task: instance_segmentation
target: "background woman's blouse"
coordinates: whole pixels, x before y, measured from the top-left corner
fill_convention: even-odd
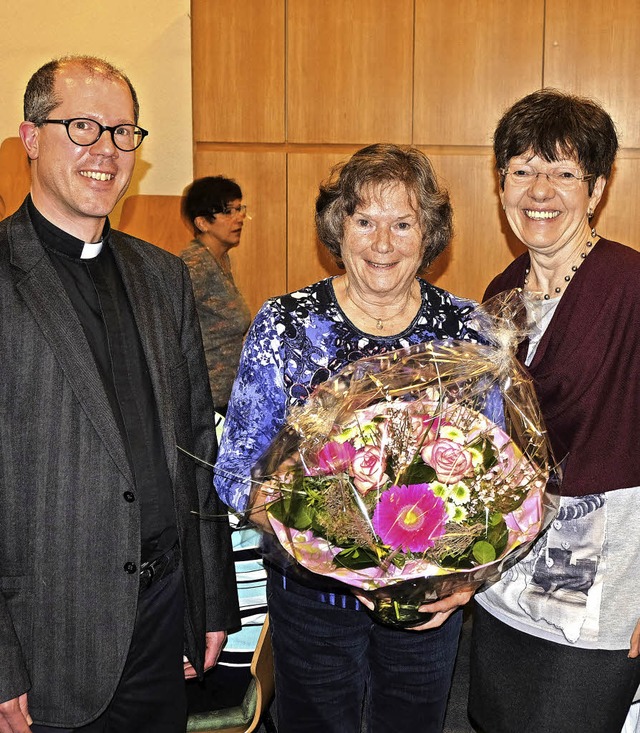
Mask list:
[[[212,254],[199,242],[194,239],[186,250],[182,252],[181,257],[189,269],[200,323],[211,389],[215,408],[225,407],[228,402],[239,361],[244,337],[251,323],[250,310],[234,281],[229,268],[228,273],[224,272]],[[227,254],[224,255],[229,265]]]

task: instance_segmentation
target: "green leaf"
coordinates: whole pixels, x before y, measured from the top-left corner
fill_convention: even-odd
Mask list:
[[[496,513],[490,516],[489,526],[486,535],[486,539],[494,548],[496,556],[500,556],[506,547],[508,540],[508,528],[505,523],[503,515],[499,513]]]
[[[279,499],[269,503],[267,508],[267,512],[280,522],[283,524],[286,513],[286,509],[284,506],[284,499]]]
[[[497,462],[497,454],[490,440],[482,438],[471,446],[482,453],[482,464],[485,471],[493,467]]]
[[[291,495],[273,502],[269,504],[268,511],[279,521],[286,526],[301,531],[309,529],[312,525],[315,513],[294,491]]]
[[[371,567],[376,567],[379,563],[379,559],[377,554],[369,548],[363,547],[353,547],[344,549],[334,557],[334,562],[340,567],[356,570]]]
[[[469,569],[476,565],[471,555],[471,544],[461,551],[453,552],[444,555],[437,560],[438,565],[444,568]]]
[[[417,460],[412,463],[398,476],[397,481],[399,485],[404,484],[408,485],[413,484],[431,483],[436,480],[436,473],[434,469],[426,464],[421,460]]]
[[[482,565],[491,562],[496,559],[496,552],[494,547],[491,543],[484,540],[479,540],[473,544],[472,554],[475,560]]]

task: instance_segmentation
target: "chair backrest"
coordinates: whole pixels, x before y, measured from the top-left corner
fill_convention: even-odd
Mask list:
[[[273,659],[269,625],[269,618],[267,614],[252,658],[251,669],[252,678],[242,704],[236,707],[202,713],[195,713],[190,716],[187,725],[187,733],[251,733],[257,729],[265,713],[273,698],[275,689]]]
[[[181,196],[139,194],[127,197],[124,201],[118,229],[139,238],[161,247],[177,255],[186,247],[193,237],[193,233],[182,219],[180,211]]]
[[[269,618],[267,614],[251,663],[251,673],[256,682],[257,690],[257,702],[253,721],[244,733],[250,733],[256,729],[264,712],[273,699],[275,690],[273,655],[270,635]]]
[[[0,146],[0,199],[2,203],[0,207],[0,219],[11,215],[19,208],[30,189],[31,179],[29,164],[25,150],[19,137],[12,137],[4,139]]]

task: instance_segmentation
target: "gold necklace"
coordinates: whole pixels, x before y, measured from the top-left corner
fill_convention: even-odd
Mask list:
[[[558,297],[568,285],[572,278],[588,255],[594,243],[590,240],[586,242],[586,250],[580,254],[580,258],[576,264],[572,265],[570,272],[564,276],[564,284],[561,286],[555,287],[553,297]],[[525,268],[524,282],[525,290],[529,281],[530,267]],[[549,300],[552,296],[548,293],[542,294],[542,299]]]
[[[360,306],[353,298],[350,293],[349,284],[345,285],[345,293],[350,302],[363,314],[376,323],[376,329],[380,331],[384,330],[386,321],[392,321],[400,315],[407,307],[411,300],[412,296],[410,287],[409,292],[404,304],[402,306],[396,313],[391,316],[384,319],[373,316]]]

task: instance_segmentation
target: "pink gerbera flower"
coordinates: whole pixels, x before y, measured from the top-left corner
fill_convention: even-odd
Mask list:
[[[320,471],[325,474],[330,474],[346,472],[357,452],[351,443],[347,442],[342,443],[334,441],[330,441],[324,445],[318,454],[317,460]]]
[[[385,491],[375,509],[372,521],[375,530],[385,544],[389,545],[392,549],[400,549],[404,551],[423,552],[434,545],[436,539],[444,534],[447,517],[444,500],[433,493],[427,484],[409,484],[411,485],[393,486]]]

